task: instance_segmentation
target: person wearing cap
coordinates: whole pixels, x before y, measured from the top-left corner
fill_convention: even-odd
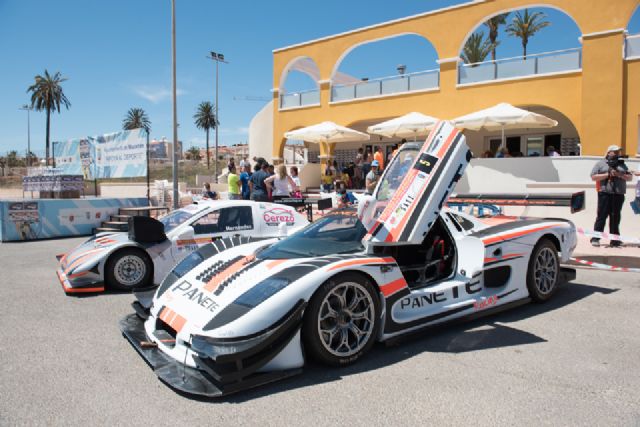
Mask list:
[[[377,160],[373,160],[371,164],[371,169],[367,175],[365,181],[366,190],[367,194],[372,194],[377,184],[379,176],[378,177],[379,169],[379,163]]]
[[[609,218],[609,230],[610,234],[619,235],[619,226],[621,218],[621,212],[625,197],[626,189],[626,183],[631,180],[632,176],[624,162],[620,157],[621,149],[618,145],[612,145],[607,148],[607,152],[604,159],[598,161],[594,166],[591,172],[591,179],[596,182],[596,188],[598,193],[597,210],[597,215],[594,226],[595,232],[603,232],[606,220]],[[610,244],[613,248],[621,246],[622,242],[618,240],[611,240]],[[593,246],[600,246],[600,239],[595,237],[590,239]]]

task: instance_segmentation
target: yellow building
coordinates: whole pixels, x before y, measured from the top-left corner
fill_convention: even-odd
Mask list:
[[[328,120],[360,130],[372,124],[414,111],[445,119],[449,119],[504,102],[544,114],[559,121],[559,127],[545,133],[521,131],[517,146],[526,154],[552,137],[563,144],[564,155],[578,149],[574,146],[579,141],[582,155],[601,155],[609,144],[619,144],[632,156],[640,150],[640,36],[627,36],[625,29],[639,4],[639,0],[548,0],[543,4],[522,0],[476,0],[471,2],[382,23],[274,50],[273,54],[272,155],[274,162],[282,159],[286,131]],[[579,49],[530,56],[527,61],[488,62],[472,68],[460,62],[459,55],[469,35],[487,19],[504,12],[542,6],[560,10],[573,19],[582,35]],[[403,74],[373,81],[346,82],[338,71],[339,64],[353,49],[361,45],[407,34],[414,34],[426,38],[437,51],[439,69],[427,73]],[[289,70],[296,66],[315,78],[317,89],[302,93],[284,93],[283,89]],[[476,154],[495,149],[498,134],[468,133],[468,141]],[[390,146],[397,141],[375,138],[374,145]],[[363,143],[339,147],[354,150]],[[321,159],[333,156],[322,148]]]

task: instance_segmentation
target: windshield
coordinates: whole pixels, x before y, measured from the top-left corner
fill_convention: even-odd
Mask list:
[[[358,219],[355,210],[349,210],[336,212],[324,217],[285,239],[258,253],[258,259],[280,259],[314,257],[332,254],[339,254],[357,252],[364,249],[361,241],[366,233],[366,229]]]
[[[375,198],[379,201],[385,201],[390,199],[396,191],[410,170],[416,158],[419,148],[416,146],[415,148],[411,147],[407,147],[399,151],[397,155],[393,159],[386,172],[378,188],[378,192]]]
[[[197,210],[178,209],[160,218],[159,221],[163,223],[165,233],[167,233],[174,229],[178,226],[182,224],[186,221],[193,217]]]

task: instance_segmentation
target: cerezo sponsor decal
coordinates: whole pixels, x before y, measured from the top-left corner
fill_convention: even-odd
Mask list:
[[[282,208],[273,208],[268,210],[263,213],[263,219],[268,226],[277,226],[281,223],[285,223],[289,226],[295,224],[295,218],[292,211]]]

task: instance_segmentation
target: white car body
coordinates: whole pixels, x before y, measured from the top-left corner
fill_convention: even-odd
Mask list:
[[[447,122],[440,122],[422,147],[405,144],[383,175],[373,196],[361,198],[358,211],[346,209],[330,214],[284,240],[256,242],[234,247],[186,265],[171,273],[157,290],[146,321],[132,314],[120,321],[123,334],[147,361],[161,380],[180,391],[209,396],[225,395],[299,372],[310,350],[308,331],[316,332],[330,354],[344,355],[344,363],[353,361],[364,351],[350,355],[352,339],[356,350],[367,328],[367,340],[387,341],[416,330],[525,303],[532,297],[526,276],[541,241],[543,250],[552,244],[558,260],[567,261],[576,243],[575,227],[569,221],[550,219],[493,219],[493,225],[442,206],[471,158],[463,136]],[[341,286],[341,279],[347,287],[342,296],[339,316],[331,305],[332,292]],[[347,290],[354,294],[367,287],[356,282],[361,279],[374,287],[375,295],[348,298]],[[334,341],[334,327],[322,323],[325,317],[334,318],[341,337]],[[572,277],[571,272],[557,269],[553,284]],[[316,331],[313,307],[320,307]],[[363,313],[377,314],[361,324]],[[375,303],[360,305],[366,299],[379,301],[379,308]],[[348,305],[364,311],[343,310]]]
[[[105,271],[110,257],[125,248],[136,248],[148,255],[153,265],[153,274],[150,283],[146,283],[144,287],[152,287],[160,283],[169,271],[187,255],[212,242],[222,247],[228,239],[236,237],[269,238],[296,231],[308,224],[306,217],[290,207],[278,204],[239,200],[202,200],[196,204],[192,204],[172,212],[160,219],[168,224],[172,215],[176,219],[183,214],[186,219],[166,232],[166,239],[158,242],[140,242],[133,239],[128,232],[99,233],[62,256],[57,273],[65,292],[70,293],[102,292],[105,287]],[[282,224],[286,224],[287,231],[282,229]],[[241,241],[235,239],[236,244]]]

